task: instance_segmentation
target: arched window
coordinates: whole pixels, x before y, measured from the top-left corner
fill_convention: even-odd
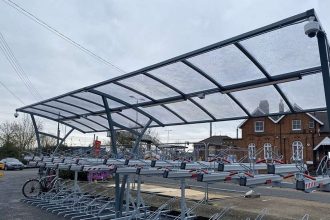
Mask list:
[[[256,147],[254,143],[250,143],[248,146],[248,156],[250,160],[256,160]]]
[[[296,161],[300,162],[303,161],[303,145],[301,141],[294,141],[292,144],[292,155],[293,155],[292,157],[293,161],[298,162]]]
[[[272,145],[269,143],[265,143],[263,147],[264,147],[264,159],[267,160],[272,160]]]

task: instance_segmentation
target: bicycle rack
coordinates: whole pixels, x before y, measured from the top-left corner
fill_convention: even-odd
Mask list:
[[[232,206],[230,207],[226,207],[221,210],[221,212],[217,213],[216,213],[209,218],[209,220],[219,220],[223,217],[224,217],[227,212],[232,208]]]
[[[35,198],[25,199],[21,200],[27,203],[41,208],[58,215],[69,217],[72,219],[112,219],[116,217],[115,200],[114,195],[107,195],[106,191],[98,192],[92,182],[85,185],[78,184],[78,172],[83,171],[110,171],[115,174],[128,176],[124,193],[124,209],[121,217],[116,219],[156,219],[161,216],[165,216],[168,211],[168,207],[172,204],[174,200],[170,200],[161,206],[155,211],[151,212],[141,196],[141,184],[143,176],[158,176],[163,175],[164,178],[176,179],[180,181],[181,195],[180,202],[181,212],[179,216],[172,218],[177,219],[187,219],[195,217],[192,213],[200,203],[208,201],[208,183],[227,181],[232,180],[242,186],[252,187],[264,184],[271,184],[275,186],[294,188],[308,192],[318,189],[330,191],[330,179],[327,166],[328,158],[326,157],[322,159],[317,171],[319,175],[315,177],[309,176],[306,172],[307,166],[303,163],[302,158],[298,151],[293,153],[295,164],[285,164],[269,163],[258,163],[255,156],[262,151],[255,151],[252,146],[248,154],[249,159],[249,163],[226,163],[222,160],[209,162],[196,162],[173,160],[147,160],[109,159],[62,157],[30,157],[29,163],[35,163],[42,168],[73,171],[75,175],[72,185],[67,184],[66,187],[58,191],[52,189],[48,192],[42,194]],[[197,176],[197,181],[206,183],[204,199],[188,209],[185,196],[186,178]],[[132,195],[132,176],[137,178],[136,199]],[[269,145],[263,159],[270,161],[274,155],[270,151]],[[296,176],[295,183],[288,184],[282,181],[286,178],[294,175]],[[210,219],[220,219],[226,208],[219,213],[217,213]],[[259,171],[264,171],[268,174],[258,174]]]

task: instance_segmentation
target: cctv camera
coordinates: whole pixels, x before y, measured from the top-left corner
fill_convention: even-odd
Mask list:
[[[304,28],[305,34],[309,36],[311,38],[315,37],[317,33],[320,29],[320,25],[319,24],[315,19],[314,17],[310,17],[309,20],[310,21],[306,24],[305,24]]]
[[[16,119],[19,115],[17,112],[15,112],[14,116]]]

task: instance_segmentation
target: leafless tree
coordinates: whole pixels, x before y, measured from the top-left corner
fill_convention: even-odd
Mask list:
[[[34,146],[36,140],[34,128],[31,120],[28,115],[22,115],[24,116],[18,118],[13,121],[7,121],[1,124],[0,125],[0,145],[1,145],[6,142],[10,142],[14,144],[15,146],[21,150],[25,150],[30,149]],[[42,123],[39,121],[37,121],[37,124],[39,131],[42,127]]]
[[[53,147],[57,145],[57,140],[55,138],[44,135],[42,135],[40,136],[41,146],[46,147]]]
[[[14,134],[13,124],[11,122],[7,121],[0,124],[0,143],[1,145],[5,143],[6,142],[11,142],[9,141],[13,140]]]

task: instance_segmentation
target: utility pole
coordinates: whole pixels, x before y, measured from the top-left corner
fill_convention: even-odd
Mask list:
[[[141,102],[142,100],[142,102],[146,100],[142,98],[138,98],[132,95],[129,96],[129,97],[136,100],[136,105],[138,105],[140,100]],[[137,124],[138,122],[138,111],[136,111],[136,120],[135,120]]]
[[[167,129],[169,130],[164,130],[167,131],[167,143],[169,143],[169,133],[173,130]]]
[[[60,145],[59,144],[60,138],[60,132],[59,123],[58,121],[57,132],[57,145],[56,146]]]
[[[212,126],[213,126],[211,121],[210,124],[210,137],[212,137]]]

